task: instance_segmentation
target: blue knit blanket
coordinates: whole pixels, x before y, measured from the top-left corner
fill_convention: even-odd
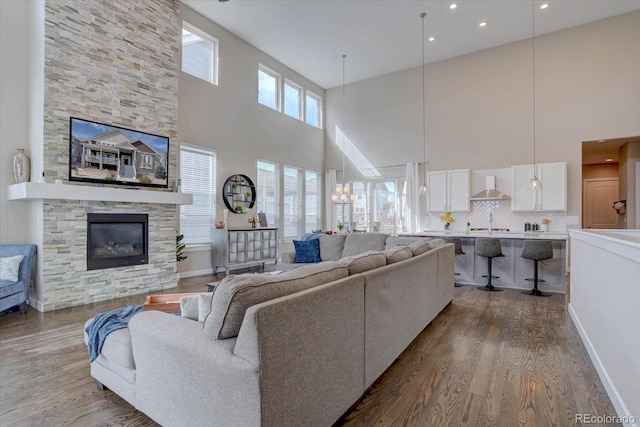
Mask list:
[[[88,350],[90,358],[90,362],[94,361],[100,353],[106,337],[112,332],[119,329],[127,328],[129,320],[134,315],[142,311],[142,305],[133,305],[123,307],[107,312],[97,314],[91,323],[86,327],[85,331],[88,336]]]

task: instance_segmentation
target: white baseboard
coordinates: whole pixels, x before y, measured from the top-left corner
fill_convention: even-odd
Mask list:
[[[194,270],[190,271],[180,272],[180,277],[183,278],[193,277],[198,276],[210,274],[213,274],[213,268],[206,268],[208,269]]]
[[[631,415],[638,416],[638,414],[631,414],[608,374],[580,321],[571,304],[569,302],[568,311],[584,345],[610,399],[619,417],[623,418]],[[638,427],[636,418],[633,423],[622,423],[626,427]]]

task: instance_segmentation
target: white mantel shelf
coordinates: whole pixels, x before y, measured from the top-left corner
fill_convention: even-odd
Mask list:
[[[59,200],[102,201],[159,204],[189,205],[193,203],[193,198],[192,194],[177,193],[166,191],[153,191],[145,190],[77,185],[39,183],[27,182],[7,186],[7,194],[8,200],[40,200],[44,199]]]

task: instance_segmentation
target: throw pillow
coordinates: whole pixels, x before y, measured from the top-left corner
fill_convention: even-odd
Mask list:
[[[295,263],[316,263],[321,261],[320,254],[319,239],[313,239],[311,240],[301,241],[295,240],[293,241],[295,249],[296,256]]]
[[[19,277],[19,268],[22,261],[24,257],[23,255],[16,255],[18,256],[6,257],[0,257],[0,281],[4,281],[17,282]]]

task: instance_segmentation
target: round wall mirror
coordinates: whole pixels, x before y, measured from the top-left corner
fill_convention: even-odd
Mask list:
[[[255,204],[256,198],[256,192],[255,185],[248,176],[241,174],[234,174],[225,180],[222,191],[223,200],[227,208],[230,212],[239,214],[248,213]]]

